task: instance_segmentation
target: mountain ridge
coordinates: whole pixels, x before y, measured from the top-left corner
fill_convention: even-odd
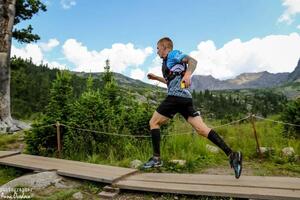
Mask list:
[[[225,80],[220,80],[215,78],[210,75],[206,76],[200,75],[193,75],[192,80],[192,84],[191,89],[196,91],[211,90],[216,90],[237,89],[268,88],[280,86],[287,83],[292,82],[300,82],[300,58],[298,63],[293,72],[289,73],[290,72],[272,73],[266,71],[250,73],[246,72],[239,75],[234,78]]]
[[[199,91],[208,90],[220,90],[243,89],[253,89],[268,88],[277,87],[293,82],[300,82],[300,58],[298,63],[294,70],[290,74],[289,72],[271,73],[267,71],[255,72],[245,72],[238,75],[234,78],[229,79],[225,80],[220,80],[215,78],[211,75],[203,76],[205,75],[192,75],[192,81],[191,90]],[[153,88],[157,86],[155,86],[137,79],[134,79],[120,73],[113,72],[115,78],[117,82],[120,86],[136,88]],[[91,74],[92,76],[97,77],[101,77],[104,72],[90,73],[80,72],[76,72],[72,71],[72,73],[85,77]],[[160,89],[165,89],[164,87]]]

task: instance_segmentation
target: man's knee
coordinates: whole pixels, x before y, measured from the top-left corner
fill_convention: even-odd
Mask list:
[[[202,134],[204,131],[204,127],[200,125],[196,125],[195,127],[194,125],[194,128],[197,132]]]
[[[202,124],[196,128],[196,131],[200,134],[207,137],[209,132],[211,129],[207,126],[205,125],[207,124],[202,123],[204,124]]]
[[[155,111],[150,121],[149,120],[150,129],[155,129],[160,128],[161,125],[166,123],[168,120],[168,118],[162,115]]]
[[[210,128],[205,124],[200,116],[195,117],[191,118],[190,118],[189,122],[198,133],[204,136],[206,136],[210,130]]]
[[[151,118],[149,122],[150,129],[157,128],[159,128],[160,124],[159,124],[158,120],[157,120],[153,118]]]

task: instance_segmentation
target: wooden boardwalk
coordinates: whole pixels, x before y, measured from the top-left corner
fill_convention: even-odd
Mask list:
[[[2,158],[14,155],[20,154],[20,152],[14,151],[0,151],[0,158]]]
[[[284,200],[293,199],[300,199],[300,178],[282,177],[241,176],[240,179],[235,179],[234,176],[218,175],[191,174],[157,173],[137,173],[137,170],[119,167],[115,167],[67,160],[20,154],[13,152],[6,152],[0,151],[0,164],[22,168],[41,171],[56,170],[58,174],[65,176],[101,182],[110,184],[121,189],[156,192],[196,195],[219,196],[223,196],[244,198],[267,199],[280,199]]]
[[[280,177],[271,177],[249,176],[241,176],[240,179],[235,179],[234,176],[222,175],[187,174],[161,173],[143,173],[139,174],[135,174],[119,181],[114,185],[121,189],[126,189],[146,191],[183,194],[197,195],[218,196],[261,199],[280,199],[284,200],[291,199],[300,199],[300,178]]]
[[[18,154],[16,155],[11,152],[8,153],[0,151],[0,156],[3,155],[12,154],[12,156],[0,157],[0,164],[5,165],[21,168],[33,170],[38,171],[49,171],[53,170],[57,171],[57,174],[64,176],[77,178],[89,180],[106,183],[113,183],[121,178],[136,172],[137,170],[133,169],[118,167],[109,166],[97,164],[87,163],[76,161],[52,158],[37,156],[22,154]]]

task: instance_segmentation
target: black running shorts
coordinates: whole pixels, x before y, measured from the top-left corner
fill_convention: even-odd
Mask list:
[[[193,103],[192,98],[188,98],[173,96],[167,96],[167,97],[159,106],[156,111],[160,114],[169,118],[173,118],[176,113],[179,113],[187,120],[189,116],[193,117],[200,116],[200,112],[195,110],[193,106]]]

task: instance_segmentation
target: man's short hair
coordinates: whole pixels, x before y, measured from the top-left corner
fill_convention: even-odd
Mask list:
[[[172,50],[173,48],[173,43],[171,39],[167,37],[163,37],[165,38],[161,38],[157,43],[158,44],[162,44],[163,46]]]

